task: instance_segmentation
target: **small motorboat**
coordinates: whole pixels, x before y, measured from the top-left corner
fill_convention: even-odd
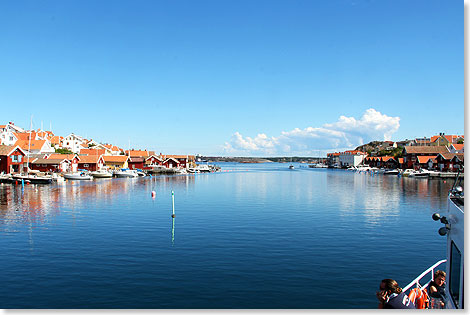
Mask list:
[[[89,174],[95,178],[112,178],[113,174],[110,172],[106,170],[98,170],[96,171],[89,172],[91,173]]]
[[[291,165],[290,164],[289,169],[294,169],[294,167],[295,166]]]
[[[399,174],[399,170],[397,169],[388,169],[390,170],[385,170],[383,174],[386,175],[397,175]]]
[[[125,169],[122,169],[114,171],[114,176],[120,178],[134,178],[139,176],[136,170]]]
[[[413,172],[415,173],[410,174],[411,177],[421,177],[419,178],[425,177],[429,177],[430,173],[431,172],[425,169],[420,169],[420,170]]]
[[[63,176],[65,179],[70,180],[91,180],[93,177],[87,173],[85,172],[74,172],[72,173],[64,173]]]

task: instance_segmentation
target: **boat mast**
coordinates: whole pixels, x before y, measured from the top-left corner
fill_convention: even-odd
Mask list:
[[[26,175],[28,175],[29,171],[29,160],[30,154],[31,140],[31,136],[32,122],[32,118],[33,116],[31,115],[30,125],[29,136],[29,140],[28,153],[27,160]]]

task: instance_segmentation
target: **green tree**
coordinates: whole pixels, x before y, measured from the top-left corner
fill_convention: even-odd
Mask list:
[[[63,154],[73,154],[73,152],[68,149],[64,148],[56,148],[55,151],[56,153]]]

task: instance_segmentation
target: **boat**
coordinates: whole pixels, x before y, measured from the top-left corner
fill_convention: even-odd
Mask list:
[[[402,176],[404,177],[413,176],[412,173],[413,175],[416,171],[412,169],[407,169],[403,171]]]
[[[464,199],[463,176],[459,172],[451,189],[449,192],[447,200],[447,208],[442,214],[436,213],[432,214],[432,219],[440,222],[443,226],[438,229],[438,234],[447,238],[446,247],[446,259],[439,260],[427,269],[416,278],[403,288],[403,292],[408,293],[411,295],[412,291],[421,291],[427,289],[434,275],[434,271],[439,269],[443,271],[445,263],[446,279],[446,295],[443,301],[446,309],[464,309]],[[440,303],[435,303],[434,299],[430,297],[429,302],[430,308],[440,308]],[[429,279],[431,276],[431,280],[427,281],[422,279]]]
[[[290,164],[289,169],[294,169],[294,167],[295,166],[291,165]]]
[[[144,171],[140,169],[136,169],[137,175],[140,177],[144,177],[148,175],[144,172]]]
[[[424,169],[420,169],[419,171],[415,171],[414,173],[410,174],[410,177],[429,177],[430,173],[428,170]]]
[[[33,173],[34,174],[28,174],[24,175],[20,174],[13,174],[11,177],[11,182],[22,181],[25,183],[38,184],[48,184],[52,183],[52,177],[50,176],[45,176]]]
[[[79,172],[65,173],[63,175],[64,179],[71,180],[90,180],[94,178],[88,173],[83,171]]]
[[[386,170],[382,173],[385,175],[397,175],[399,174],[399,170],[397,169],[390,169]]]
[[[132,170],[125,168],[126,169],[115,170],[113,173],[115,177],[122,178],[134,178],[139,176],[136,170]]]
[[[93,171],[89,174],[95,178],[112,178],[113,174],[110,172],[106,170],[100,169],[102,170]]]

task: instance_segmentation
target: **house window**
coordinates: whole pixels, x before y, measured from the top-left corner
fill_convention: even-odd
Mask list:
[[[17,157],[18,156],[14,155],[11,157],[12,161],[13,162],[17,162]]]
[[[21,162],[22,158],[21,154],[20,156],[17,156],[18,162]]]
[[[89,164],[84,164],[84,167],[89,167]]]

